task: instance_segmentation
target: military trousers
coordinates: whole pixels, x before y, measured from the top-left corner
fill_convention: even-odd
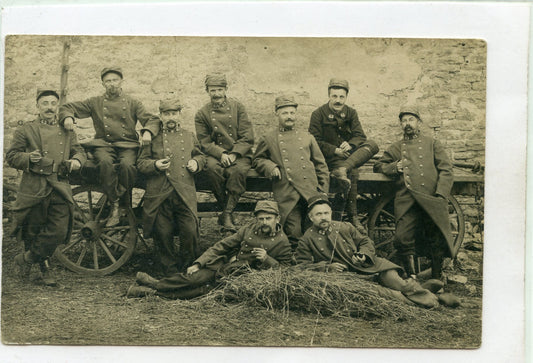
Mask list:
[[[416,201],[405,214],[396,220],[396,227],[394,244],[400,256],[414,255],[432,257],[432,255],[443,255],[446,247],[446,243],[441,231],[435,224],[431,218],[427,213]]]
[[[187,299],[196,297],[207,293],[214,285],[216,277],[216,271],[208,269],[202,268],[196,272],[189,275],[185,273],[178,273],[171,276],[160,279],[154,286],[158,295],[171,299]]]
[[[284,224],[283,229],[288,238],[290,243],[293,250],[295,250],[298,244],[299,239],[302,237],[305,231],[311,224],[307,216],[307,203],[304,198],[300,198],[298,202],[294,207],[288,214],[285,220]]]
[[[136,164],[138,148],[124,148],[102,147],[96,147],[93,153],[97,163],[99,174],[99,180],[104,192],[110,201],[117,201],[119,196],[125,192],[133,188],[137,172]],[[118,163],[118,172],[115,168],[116,163]]]
[[[71,214],[71,207],[67,201],[57,192],[54,190],[38,204],[32,207],[24,219],[23,228],[23,239],[25,246],[25,250],[30,250],[34,257],[34,262],[41,262],[52,256],[55,250],[59,244],[65,243],[69,229]]]
[[[198,257],[198,239],[199,231],[198,220],[196,216],[187,206],[175,190],[158,208],[153,227],[153,236],[154,242],[163,271],[167,275],[174,274],[191,265],[194,260]],[[174,244],[174,236],[177,232],[179,239],[179,247]]]
[[[221,208],[224,209],[226,201],[227,192],[239,197],[246,191],[246,176],[251,167],[251,160],[246,157],[237,158],[234,164],[228,167],[224,167],[219,160],[209,155],[207,159],[206,171],[214,194]]]

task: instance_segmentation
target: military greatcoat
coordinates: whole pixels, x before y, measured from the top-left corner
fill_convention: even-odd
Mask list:
[[[293,130],[276,130],[267,134],[260,140],[255,153],[253,165],[258,172],[270,178],[274,168],[279,167],[281,174],[281,179],[273,179],[272,184],[274,198],[279,205],[282,226],[287,216],[297,204],[300,198],[307,200],[319,192],[329,192],[329,171],[319,147],[314,137],[309,132]]]
[[[394,210],[396,219],[400,218],[417,202],[431,218],[442,233],[449,248],[450,255],[454,256],[457,251],[454,251],[446,198],[450,196],[453,180],[452,164],[443,146],[438,140],[421,135],[416,135],[411,139],[405,138],[392,144],[384,153],[382,157],[374,166],[374,171],[382,173],[394,179],[397,190],[395,200]],[[398,171],[397,164],[401,159],[403,167],[403,173]]]
[[[341,263],[347,266],[349,271],[353,271],[365,274],[371,274],[394,269],[401,270],[401,267],[385,259],[376,256],[373,241],[367,236],[361,235],[351,223],[332,221],[330,227],[324,231],[320,231],[314,226],[309,228],[301,239],[295,253],[296,263],[303,264],[305,268],[323,271],[327,270],[327,265],[333,262]],[[366,261],[362,264],[355,262],[352,258],[357,252],[366,255]]]
[[[210,102],[203,106],[196,114],[195,119],[196,134],[205,153],[219,160],[224,152],[231,152],[250,159],[252,158],[252,147],[254,143],[254,137],[252,125],[248,117],[244,107],[239,101],[231,98],[227,98],[224,104],[219,107],[215,106]]]
[[[160,131],[152,141],[151,145],[143,147],[137,162],[137,166],[140,172],[148,176],[144,200],[144,213],[143,218],[145,236],[150,236],[157,213],[158,208],[175,190],[196,217],[197,211],[197,202],[194,175],[186,169],[187,162],[191,159],[196,160],[198,164],[198,172],[205,168],[205,157],[196,138],[192,132],[181,129],[171,132],[165,130]],[[170,158],[170,167],[166,170],[160,171],[155,168],[155,160]]]
[[[12,143],[6,154],[6,161],[12,167],[23,171],[18,193],[14,208],[16,212],[15,233],[23,226],[26,217],[32,207],[40,203],[55,190],[71,207],[74,203],[71,187],[66,175],[58,175],[63,161],[70,159],[76,159],[83,165],[86,160],[85,152],[78,142],[74,131],[67,131],[57,124],[50,125],[39,119],[26,123],[15,131]],[[42,157],[41,161],[37,163],[30,162],[30,152],[40,150]]]

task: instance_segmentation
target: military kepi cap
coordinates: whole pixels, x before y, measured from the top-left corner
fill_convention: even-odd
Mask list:
[[[227,86],[227,82],[226,77],[224,74],[220,73],[214,73],[212,74],[208,74],[205,79],[205,85],[206,87],[211,86],[216,86],[225,87]]]
[[[420,113],[418,109],[415,105],[411,105],[408,104],[404,105],[400,108],[399,117],[400,121],[404,114],[411,114],[415,116],[420,120],[421,120]]]
[[[290,95],[281,95],[275,99],[275,109],[276,111],[281,108],[291,106],[296,107],[299,105],[294,101],[294,96]]]
[[[349,91],[349,85],[348,81],[343,79],[337,78],[332,78],[329,83],[328,88],[329,89],[333,87],[337,87],[345,89],[348,93]]]
[[[180,111],[183,107],[178,99],[170,99],[166,100],[160,100],[159,110],[160,112],[169,111]]]
[[[279,213],[278,204],[274,201],[270,201],[265,200],[261,201],[258,201],[255,208],[254,213],[256,216],[259,212],[263,212],[271,214],[279,215]]]
[[[36,96],[36,100],[38,101],[41,97],[51,95],[55,96],[58,100],[59,98],[59,96],[56,90],[51,87],[41,87],[37,89]]]
[[[327,204],[331,207],[331,204],[327,195],[327,194],[324,193],[320,193],[315,195],[308,199],[307,203],[308,205],[308,213],[309,211],[310,213],[314,206],[321,204]]]
[[[104,76],[109,73],[114,73],[118,74],[122,79],[123,77],[123,72],[121,68],[119,67],[111,66],[113,67],[107,67],[102,69],[101,74],[101,78],[102,80]]]

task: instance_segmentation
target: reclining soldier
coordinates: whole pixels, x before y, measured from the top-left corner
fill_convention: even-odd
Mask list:
[[[140,297],[156,294],[163,297],[174,299],[189,299],[205,294],[212,289],[218,278],[250,269],[262,270],[291,264],[292,257],[290,244],[279,223],[280,219],[277,203],[272,201],[258,201],[254,212],[255,220],[243,227],[236,233],[221,240],[207,250],[188,268],[186,273],[181,273],[158,280],[143,272],[138,272],[136,276],[137,285],[131,286],[127,292],[127,297]]]

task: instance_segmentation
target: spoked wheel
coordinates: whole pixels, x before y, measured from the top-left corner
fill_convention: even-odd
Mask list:
[[[375,246],[379,256],[389,259],[393,258],[397,254],[393,244],[395,233],[394,200],[394,192],[381,196],[372,213],[368,222],[369,236],[375,243]],[[457,200],[451,195],[448,200],[448,206],[449,220],[451,225],[452,235],[454,238],[454,250],[458,251],[463,241],[465,230],[465,224],[463,212]]]
[[[128,208],[125,216],[121,217],[119,225],[111,227],[106,227],[106,222],[111,211],[106,197],[98,186],[87,185],[73,188],[73,196],[75,201],[74,212],[74,221],[72,233],[69,243],[58,246],[56,250],[56,256],[61,263],[70,270],[84,274],[93,275],[106,275],[120,268],[131,256],[134,250],[137,238],[136,221],[132,209]]]

